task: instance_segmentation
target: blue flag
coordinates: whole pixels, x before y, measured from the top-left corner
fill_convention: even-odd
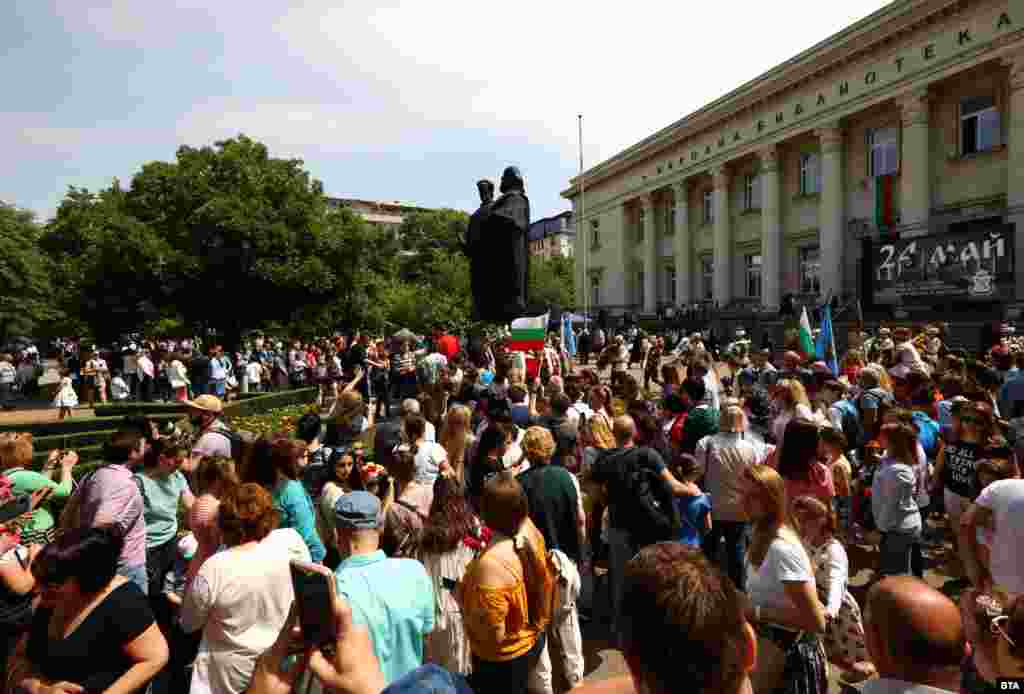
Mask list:
[[[570,313],[563,313],[562,320],[562,340],[563,346],[566,351],[571,357],[575,357],[577,352],[575,335],[572,329],[572,322]]]
[[[832,321],[831,311],[831,307],[827,302],[822,310],[822,319],[819,333],[816,340],[815,346],[816,358],[820,361],[824,361],[828,366],[834,377],[838,377],[838,364],[835,353],[835,344]]]

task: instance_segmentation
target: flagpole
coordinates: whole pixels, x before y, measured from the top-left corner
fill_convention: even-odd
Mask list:
[[[580,212],[577,222],[577,233],[582,240],[582,249],[583,255],[582,264],[583,270],[580,290],[583,294],[584,320],[584,327],[588,327],[589,315],[589,293],[587,284],[588,258],[588,237],[585,224],[585,195],[583,141],[582,130],[583,114],[578,114],[579,177],[580,197],[579,208]]]

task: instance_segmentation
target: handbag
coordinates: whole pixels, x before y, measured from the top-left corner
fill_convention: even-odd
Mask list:
[[[769,626],[758,629],[756,666],[751,674],[751,683],[754,694],[771,694],[783,684],[786,659],[786,651],[774,640],[762,634],[761,631],[774,628]]]

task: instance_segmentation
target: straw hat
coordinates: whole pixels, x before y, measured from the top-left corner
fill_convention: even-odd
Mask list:
[[[220,399],[212,395],[205,394],[199,396],[193,400],[189,400],[183,401],[186,407],[212,413],[219,414],[223,413],[223,405]]]

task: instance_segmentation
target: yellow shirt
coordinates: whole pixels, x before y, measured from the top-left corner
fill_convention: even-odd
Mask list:
[[[511,660],[527,653],[535,644],[540,633],[547,625],[536,628],[529,626],[527,592],[521,563],[517,560],[512,562],[498,555],[496,544],[488,548],[467,567],[460,591],[464,625],[473,655],[482,660],[499,662]],[[516,578],[513,586],[490,586],[481,583],[481,562],[497,562]],[[528,522],[530,541],[546,557],[546,548],[539,532]],[[504,624],[504,637],[499,641],[497,637],[498,627]]]

